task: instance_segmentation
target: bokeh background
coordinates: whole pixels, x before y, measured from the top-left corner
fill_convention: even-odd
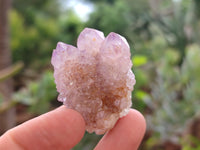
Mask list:
[[[116,32],[126,37],[130,45],[132,54],[133,68],[137,82],[132,95],[133,107],[141,112],[145,117],[147,121],[147,131],[140,147],[141,150],[200,150],[200,38],[200,0],[194,0],[98,0],[12,0],[0,0],[0,135],[10,128],[34,117],[51,110],[61,105],[57,100],[57,94],[54,82],[53,74],[53,70],[50,62],[52,51],[56,46],[57,42],[61,41],[69,44],[76,45],[76,41],[79,34],[85,27],[95,28],[103,31],[106,35],[110,32]],[[83,139],[73,150],[86,150],[93,149],[95,145],[101,137],[94,134],[90,134],[86,133]]]

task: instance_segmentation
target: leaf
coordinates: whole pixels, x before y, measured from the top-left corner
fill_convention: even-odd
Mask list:
[[[136,99],[137,98],[139,99],[142,100],[147,96],[149,95],[145,92],[141,90],[139,90],[135,92]]]
[[[132,57],[133,66],[135,67],[139,67],[146,64],[147,62],[148,61],[146,56],[140,55],[136,55]]]

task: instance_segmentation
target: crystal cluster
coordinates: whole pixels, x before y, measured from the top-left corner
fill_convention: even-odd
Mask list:
[[[96,132],[96,134],[102,134],[111,129],[119,118],[125,116],[128,112],[132,104],[131,99],[131,93],[133,89],[133,85],[135,84],[135,77],[132,71],[131,72],[132,63],[130,59],[130,49],[126,39],[118,34],[112,32],[105,38],[103,33],[95,29],[85,28],[80,34],[77,41],[77,48],[73,46],[60,42],[58,42],[57,46],[53,53],[51,62],[54,67],[54,74],[57,91],[59,92],[58,100],[64,103],[68,108],[73,109],[81,113],[86,123],[86,130],[89,132]]]

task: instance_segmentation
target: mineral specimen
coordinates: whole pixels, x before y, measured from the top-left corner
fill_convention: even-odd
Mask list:
[[[118,34],[112,32],[105,38],[103,33],[95,29],[85,28],[79,35],[77,43],[77,48],[73,46],[60,42],[58,42],[57,46],[53,53],[51,62],[54,67],[54,74],[57,91],[59,92],[58,100],[64,103],[68,108],[73,109],[81,113],[86,123],[86,130],[89,132],[96,132],[96,134],[102,134],[111,129],[119,118],[125,116],[128,112],[132,104],[131,99],[131,93],[133,89],[133,85],[135,84],[135,77],[132,71],[131,72],[132,63],[130,59],[130,49],[126,39]]]

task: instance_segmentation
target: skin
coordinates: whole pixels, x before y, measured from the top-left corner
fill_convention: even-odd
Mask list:
[[[83,137],[85,132],[85,124],[84,120],[81,115],[77,112],[71,109],[67,109],[66,107],[62,106],[52,111],[33,119],[26,122],[8,131],[0,137],[0,149],[4,150],[56,150],[69,150],[75,146]],[[144,117],[137,111],[133,109],[131,109],[128,114],[124,117],[118,120],[118,121],[113,129],[106,133],[96,146],[94,150],[112,150],[110,149],[119,150],[137,150],[141,142],[144,135],[146,129],[146,125]]]

